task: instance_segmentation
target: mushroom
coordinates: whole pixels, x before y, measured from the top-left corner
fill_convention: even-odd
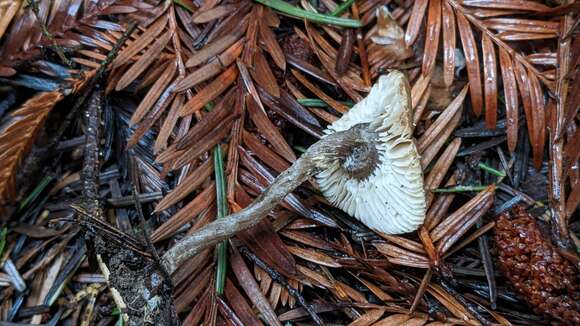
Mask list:
[[[323,164],[326,168],[317,174],[316,178],[322,192],[330,203],[358,219],[373,230],[389,234],[399,234],[416,230],[423,222],[425,215],[425,195],[423,187],[423,178],[419,155],[412,138],[412,114],[409,87],[405,77],[401,72],[393,71],[389,75],[380,77],[366,98],[357,104],[340,119],[335,122],[325,131],[329,134],[349,129],[358,124],[369,124],[368,139],[355,139],[352,143],[341,146],[338,153]]]
[[[179,242],[163,255],[162,262],[168,273],[173,273],[182,263],[202,250],[257,224],[292,191],[310,177],[314,175],[322,192],[331,204],[354,216],[373,230],[389,234],[399,234],[416,230],[423,222],[425,215],[425,194],[423,188],[423,179],[418,152],[412,140],[412,115],[410,95],[408,82],[404,74],[398,71],[391,71],[388,75],[380,77],[367,96],[328,128],[324,137],[313,145],[288,169],[280,174],[264,192],[249,206],[227,217],[213,221]]]

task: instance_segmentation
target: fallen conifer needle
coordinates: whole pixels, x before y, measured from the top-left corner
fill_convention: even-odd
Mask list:
[[[309,98],[305,98],[303,99],[297,99],[298,103],[304,106],[309,107],[330,107],[327,103],[320,99]],[[349,107],[349,108],[353,106],[354,104],[353,102],[347,101],[341,101],[340,103],[345,105]]]
[[[478,167],[487,172],[494,175],[502,178],[506,176],[506,174],[504,171],[500,171],[489,166],[483,163],[479,163],[478,166]]]
[[[441,188],[433,190],[433,192],[440,193],[449,193],[470,192],[477,192],[482,191],[488,188],[489,187],[484,185],[482,186],[459,186],[451,188]]]
[[[342,15],[344,13],[351,7],[354,2],[354,0],[346,0],[338,6],[337,7],[331,14],[331,16],[338,17]]]
[[[361,27],[362,23],[358,20],[336,17],[311,12],[298,8],[280,0],[255,0],[255,1],[280,12],[281,13],[292,17],[305,19],[312,22],[327,24],[345,27],[356,28]]]

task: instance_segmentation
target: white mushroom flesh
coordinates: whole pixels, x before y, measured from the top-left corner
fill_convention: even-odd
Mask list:
[[[379,161],[373,171],[365,178],[352,178],[344,171],[344,161],[333,160],[329,167],[317,174],[316,178],[322,192],[332,204],[358,219],[373,230],[388,234],[399,234],[414,231],[423,223],[426,211],[425,196],[420,158],[412,137],[412,112],[409,87],[406,77],[400,72],[394,71],[385,76],[381,76],[366,98],[357,104],[326,130],[326,134],[347,130],[358,124],[369,123],[369,128],[379,134],[375,144],[378,151]]]

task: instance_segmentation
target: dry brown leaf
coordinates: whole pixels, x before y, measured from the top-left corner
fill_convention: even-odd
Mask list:
[[[194,199],[181,209],[168,220],[157,228],[151,235],[151,240],[154,242],[158,242],[171,236],[184,225],[189,222],[210,205],[215,199],[216,190],[213,181],[212,184],[205,189],[199,194]]]
[[[189,129],[186,134],[177,139],[175,143],[166,151],[170,152],[176,149],[179,150],[187,149],[200,140],[205,135],[216,128],[220,123],[227,119],[228,116],[236,113],[232,111],[232,106],[234,103],[234,96],[237,88],[232,88],[217,102],[210,112],[203,115],[199,122]],[[158,162],[166,162],[161,158],[165,152],[158,156]]]
[[[341,88],[350,98],[356,102],[359,102],[363,99],[361,95],[352,87],[355,83],[351,80],[347,80],[342,77],[337,75],[334,71],[334,66],[330,59],[326,57],[315,42],[313,38],[322,38],[320,34],[307,23],[306,26],[307,34],[310,44],[316,55],[326,70],[338,84]]]
[[[175,308],[178,313],[185,311],[190,305],[196,297],[203,293],[206,289],[206,284],[209,282],[212,275],[213,265],[209,264],[200,272],[197,275],[192,281],[179,292],[175,294]]]
[[[353,274],[354,277],[358,280],[372,292],[378,298],[383,301],[392,301],[393,297],[388,294],[379,287],[368,281]]]
[[[172,84],[164,90],[155,104],[149,111],[145,117],[137,127],[134,132],[132,136],[128,139],[127,144],[127,149],[131,148],[136,145],[139,141],[151,128],[154,124],[161,116],[172,101],[176,94],[173,91],[174,84]]]
[[[15,0],[10,2],[5,6],[3,3],[0,7],[0,38],[3,36],[7,28],[14,17],[19,10],[23,2],[25,1]]]
[[[234,4],[228,4],[226,5],[221,5],[210,8],[206,10],[201,10],[201,9],[197,11],[193,14],[192,19],[193,23],[197,24],[201,24],[209,22],[216,19],[220,18],[229,14],[236,9],[240,5]]]
[[[280,96],[280,89],[277,82],[276,78],[269,65],[266,59],[262,53],[262,51],[257,51],[254,56],[254,67],[249,69],[249,71],[255,82],[263,89],[271,95],[277,98],[281,97]]]
[[[46,92],[40,93],[28,100],[18,109],[11,113],[11,117],[10,122],[3,126],[0,136],[0,159],[2,162],[0,169],[0,207],[7,204],[16,196],[16,187],[15,180],[18,168],[33,145],[37,135],[53,107],[64,98],[63,94],[58,90],[53,92]]]
[[[419,243],[413,240],[408,239],[402,236],[382,234],[384,233],[378,232],[377,232],[378,235],[391,242],[398,245],[403,248],[407,249],[420,254],[424,254],[425,252],[423,246]]]
[[[126,63],[138,54],[142,50],[145,48],[158,37],[159,34],[164,30],[168,20],[166,15],[162,15],[156,22],[148,27],[141,35],[141,36],[128,45],[127,47],[120,51],[118,55],[113,61],[112,66],[115,68],[120,66]]]
[[[276,314],[260,290],[254,278],[239,253],[234,249],[230,257],[232,269],[239,283],[246,293],[247,296],[261,313],[267,324],[280,326],[282,325],[278,319]]]
[[[444,83],[448,88],[453,84],[455,73],[455,66],[456,58],[455,60],[456,42],[456,30],[455,15],[451,5],[447,1],[443,1],[442,8],[443,39],[443,77]]]
[[[465,86],[462,90],[429,128],[417,141],[417,148],[420,153],[424,152],[440,135],[445,126],[449,124],[455,114],[462,109],[463,102],[467,93],[467,91],[470,86]]]
[[[368,303],[368,302],[363,294],[353,288],[342,282],[336,280],[335,284],[335,288],[334,290],[339,293],[340,293],[340,297],[345,299],[349,298],[355,302],[360,303]],[[346,297],[343,296],[346,295]]]
[[[519,120],[519,106],[517,84],[514,72],[514,67],[513,62],[508,52],[502,48],[499,49],[500,65],[503,84],[506,118],[507,142],[509,151],[513,153],[515,151],[517,143]]]
[[[346,113],[349,109],[347,106],[335,100],[329,96],[312,83],[304,76],[294,69],[291,69],[292,74],[296,77],[296,79],[300,81],[300,83],[325,102],[330,106],[337,111],[341,113]]]
[[[538,79],[535,74],[530,71],[528,71],[530,90],[532,117],[532,121],[528,120],[528,125],[533,124],[533,131],[531,139],[533,151],[533,159],[535,168],[539,170],[541,167],[543,159],[546,135],[546,120],[544,96],[542,88]]]
[[[297,270],[310,280],[301,279],[300,281],[304,284],[311,286],[316,286],[324,288],[330,288],[334,287],[333,282],[331,281],[323,275],[308,268],[301,265],[297,264]]]
[[[286,231],[281,231],[280,234],[285,237],[293,240],[304,245],[312,247],[323,250],[332,250],[332,246],[331,246],[325,241],[314,236],[309,233],[298,231],[288,230]]]
[[[294,255],[308,261],[325,266],[336,268],[342,267],[343,266],[333,258],[327,255],[317,251],[294,246],[287,246],[289,251]]]
[[[152,107],[162,94],[164,90],[166,90],[173,78],[177,67],[175,62],[169,62],[164,68],[163,72],[147,93],[139,105],[135,110],[131,117],[130,124],[134,125],[140,122],[149,112]]]
[[[526,69],[520,62],[514,61],[515,75],[524,110],[526,121],[526,125],[530,141],[534,140],[534,128],[532,108],[531,90],[531,86]]]
[[[434,67],[439,45],[439,38],[441,30],[442,12],[442,0],[430,0],[429,2],[427,22],[427,29],[425,37],[425,40],[422,69],[422,74],[426,76],[431,75]]]
[[[210,177],[213,172],[213,165],[212,160],[207,160],[200,165],[197,169],[184,179],[168,194],[156,205],[155,212],[160,212],[172,206],[197,189],[206,180]]]
[[[372,325],[375,326],[399,326],[411,318],[411,316],[406,314],[395,314],[385,318],[374,324]]]
[[[435,194],[430,191],[438,188],[443,180],[449,169],[452,163],[458,152],[461,145],[461,138],[454,138],[449,144],[445,150],[438,159],[425,179],[424,184],[425,189],[427,193],[426,198],[426,205],[428,208],[431,204]]]
[[[534,1],[520,0],[464,0],[462,5],[469,6],[487,8],[502,9],[525,10],[542,12],[543,11],[548,11],[549,7],[542,4]]]
[[[157,39],[143,54],[125,73],[119,80],[115,88],[116,91],[119,91],[125,88],[131,83],[140,75],[158,58],[173,35],[173,31],[168,31]]]
[[[230,47],[242,37],[240,32],[226,35],[208,44],[198,51],[194,52],[192,56],[188,59],[186,63],[186,67],[195,67],[220,54]]]
[[[473,316],[467,311],[465,307],[450,294],[443,289],[439,286],[433,283],[432,283],[427,287],[427,291],[432,295],[456,317],[464,321],[471,321],[475,320]]]
[[[2,125],[0,133],[0,161],[2,161],[0,168],[0,212],[4,206],[14,199],[16,195],[16,190],[15,180],[18,168],[34,144],[36,137],[54,106],[64,98],[63,90],[59,90],[51,92],[42,92],[29,99],[17,109],[10,114],[10,118]],[[64,91],[70,94],[75,94],[84,87],[87,81],[91,80],[94,76],[94,70],[84,74],[81,79],[76,79],[72,81],[70,88]]]
[[[484,83],[485,105],[485,115],[486,127],[490,129],[495,129],[497,121],[497,102],[498,98],[497,89],[497,81],[498,77],[497,72],[497,63],[494,44],[488,35],[484,33],[482,36],[482,45],[483,67],[484,72],[483,77]]]
[[[178,92],[184,91],[212,78],[231,65],[241,53],[244,42],[244,39],[241,39],[228,48],[228,49],[205,65],[197,69],[193,72],[189,74],[178,83],[176,84],[175,91]]]
[[[256,103],[252,98],[248,98],[247,108],[251,119],[260,131],[270,143],[277,152],[277,153],[288,161],[293,163],[296,159],[296,156],[277,128],[272,123],[264,111],[260,109]]]
[[[439,256],[444,256],[447,252],[453,245],[456,242],[489,210],[493,206],[494,194],[492,193],[488,193],[481,203],[477,203],[474,209],[474,212],[468,212],[461,222],[454,225],[451,229],[448,234],[445,235],[437,245],[437,249]]]
[[[196,146],[192,146],[184,150],[170,153],[162,159],[170,163],[167,168],[167,171],[171,171],[182,167],[197,159],[201,155],[211,149],[230,133],[231,129],[230,128],[233,123],[234,116],[230,115],[222,121],[213,129],[204,135],[196,144]],[[156,159],[161,160],[160,156]]]
[[[428,320],[425,318],[420,317],[416,317],[408,320],[401,324],[401,326],[421,326],[427,323]]]
[[[368,58],[371,64],[375,63],[379,60],[386,59],[392,60],[395,62],[399,62],[408,58],[412,55],[412,51],[409,46],[409,44],[405,42],[405,35],[403,30],[386,7],[377,8],[377,29],[375,34],[369,38],[376,44],[377,51]]]
[[[445,126],[443,130],[439,135],[423,153],[421,153],[421,164],[423,168],[427,168],[432,161],[440,150],[445,144],[455,129],[458,125],[461,119],[462,115],[462,110],[458,110],[447,125]]]
[[[420,268],[427,268],[430,266],[429,259],[423,255],[417,254],[390,244],[382,243],[375,243],[374,246],[378,251],[387,257],[388,261],[394,264]]]
[[[429,2],[428,0],[418,0],[414,2],[413,7],[407,28],[405,36],[405,41],[408,46],[412,45],[415,41],[419,34],[420,29],[424,16],[427,6]]]
[[[266,50],[270,55],[277,66],[285,72],[286,66],[286,62],[285,55],[277,40],[275,35],[266,24],[260,24],[260,37],[261,35],[260,41],[263,42]],[[278,16],[274,15],[269,15],[272,16]]]
[[[257,225],[247,230],[238,233],[237,236],[250,250],[264,261],[267,265],[272,267],[285,276],[289,278],[297,277],[298,273],[296,267],[296,263],[292,256],[268,220],[263,220]],[[250,204],[251,202],[246,203]]]
[[[272,284],[272,288],[270,291],[270,295],[268,299],[273,309],[276,309],[279,303],[280,297],[282,290],[282,286],[278,283],[274,283]]]
[[[372,324],[376,321],[381,318],[384,313],[384,310],[378,309],[374,309],[369,311],[349,324],[347,325],[350,326],[368,326]]]
[[[450,235],[457,232],[453,232],[460,224],[464,222],[466,216],[472,214],[479,214],[481,209],[489,202],[493,200],[495,186],[491,185],[485,190],[480,192],[474,197],[460,208],[450,215],[436,227],[431,231],[430,235],[433,241],[437,242],[446,235]]]
[[[202,89],[181,108],[179,115],[182,117],[190,115],[200,110],[207,104],[215,99],[226,90],[227,90],[236,79],[238,75],[238,71],[234,65],[232,65]]]
[[[415,110],[417,106],[418,106],[420,101],[423,97],[426,91],[428,90],[430,82],[430,77],[428,76],[420,75],[413,85],[412,89],[411,90],[411,101],[413,109]]]
[[[466,64],[469,82],[470,97],[473,111],[478,117],[482,113],[483,105],[483,100],[481,82],[480,65],[479,60],[478,49],[471,26],[467,18],[461,13],[457,13],[457,21],[463,48]]]
[[[280,173],[286,170],[290,165],[281,157],[265,145],[260,142],[254,135],[250,133],[245,130],[243,130],[242,136],[244,144],[250,150],[263,162],[271,168]]]
[[[347,29],[343,31],[343,35],[340,46],[336,58],[335,72],[340,76],[344,75],[347,71],[352,57],[354,41],[355,41],[354,37],[355,35],[353,29]]]

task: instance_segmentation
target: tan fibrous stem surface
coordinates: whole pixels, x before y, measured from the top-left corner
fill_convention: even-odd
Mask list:
[[[287,170],[280,174],[273,182],[252,204],[240,211],[206,225],[193,234],[185,238],[170,249],[163,255],[162,262],[167,272],[171,274],[183,263],[188,259],[194,256],[204,249],[215,245],[221,241],[229,238],[241,231],[254,226],[258,223],[291,192],[319,170],[325,168],[328,163],[334,160],[339,160],[346,169],[350,169],[355,173],[371,173],[368,162],[372,162],[373,157],[377,156],[376,151],[360,140],[372,141],[375,137],[374,132],[370,130],[368,124],[358,124],[347,130],[330,134],[313,145]]]

